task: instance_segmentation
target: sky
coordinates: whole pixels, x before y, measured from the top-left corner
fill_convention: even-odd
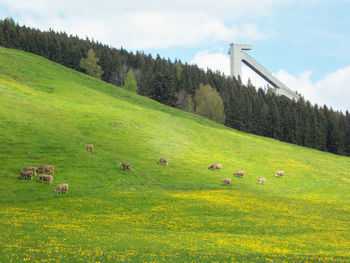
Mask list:
[[[116,0],[68,0],[53,1],[45,0],[0,0],[0,20],[11,16],[18,24],[46,30],[51,29],[64,32],[84,38],[88,37],[116,48],[122,47],[129,51],[142,51],[147,54],[157,55],[173,61],[177,59],[189,64],[195,64],[204,69],[218,70],[229,77],[230,69],[228,51],[230,43],[249,43],[254,48],[246,52],[291,89],[299,92],[306,99],[321,106],[326,105],[340,111],[350,110],[350,0],[179,0],[130,0],[126,1]],[[245,65],[242,70],[242,79],[245,84],[249,79],[258,87],[265,87],[266,83]]]

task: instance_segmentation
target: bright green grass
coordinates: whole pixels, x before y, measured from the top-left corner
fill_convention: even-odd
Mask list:
[[[68,69],[32,54],[0,48],[0,262],[99,262],[131,261],[136,262],[203,262],[207,261],[228,262],[350,262],[350,159],[236,131],[197,116],[171,108]],[[34,180],[19,180],[18,175],[24,165],[54,164],[56,169],[53,186]],[[233,172],[242,169],[246,172],[244,179],[233,178],[233,186],[222,186],[221,179],[232,178]],[[53,187],[60,183],[69,183],[69,194],[53,195]],[[223,171],[211,171],[206,168],[213,163],[223,163]],[[119,162],[131,162],[132,171],[122,171]],[[274,171],[284,169],[286,178],[273,178]],[[169,166],[158,166],[157,161],[162,157],[169,158]],[[95,151],[89,154],[85,149],[87,143],[95,144]],[[257,177],[267,177],[266,185],[257,185]]]

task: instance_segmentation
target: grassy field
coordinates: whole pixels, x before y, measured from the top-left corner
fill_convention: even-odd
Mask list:
[[[114,262],[118,261],[147,262],[350,262],[350,158],[330,154],[236,131],[197,116],[174,109],[71,70],[34,55],[18,51],[0,48],[0,180],[0,262]],[[54,185],[33,180],[19,180],[18,176],[24,165],[54,164],[55,168]],[[54,186],[60,183],[69,183],[69,194],[53,195]],[[233,172],[242,169],[247,173],[243,179],[232,177]],[[223,163],[222,171],[207,169],[213,163]],[[131,162],[131,171],[123,171],[119,162]],[[169,166],[161,166],[156,163],[162,157],[169,158]],[[285,178],[274,178],[274,171],[285,169]],[[84,147],[89,143],[95,144],[95,151],[89,154]],[[234,184],[226,186],[221,183],[222,178],[232,178]],[[256,180],[259,176],[267,179],[266,185],[259,185]]]

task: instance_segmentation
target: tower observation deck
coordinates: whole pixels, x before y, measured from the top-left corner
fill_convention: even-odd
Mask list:
[[[266,81],[274,88],[276,94],[285,96],[292,100],[297,100],[301,97],[298,94],[290,89],[280,81],[267,70],[257,62],[251,57],[241,50],[251,50],[253,45],[247,44],[237,44],[231,43],[229,52],[230,56],[230,76],[233,77],[238,78],[238,76],[242,76],[241,73],[241,68],[242,62],[254,71]]]

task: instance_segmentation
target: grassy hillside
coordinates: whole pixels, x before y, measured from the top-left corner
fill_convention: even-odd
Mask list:
[[[236,131],[202,118],[174,109],[68,69],[32,54],[0,48],[0,175],[0,262],[113,262],[117,261],[148,262],[218,261],[249,262],[306,262],[350,262],[350,159]],[[18,176],[24,165],[55,164],[54,182],[52,186],[37,180],[19,180]],[[69,194],[54,195],[53,190],[58,183],[69,183]],[[213,163],[222,163],[223,171],[213,171],[206,169]],[[233,172],[242,169],[246,172],[244,179],[232,177]],[[133,170],[123,171],[119,162],[130,162]],[[284,169],[286,178],[274,178],[274,171]],[[156,163],[162,157],[169,158],[169,166],[161,166]],[[225,186],[220,183],[223,178],[234,178],[231,186]],[[95,144],[95,151],[89,154],[84,147],[89,143]],[[266,185],[258,185],[257,177],[267,177]]]

